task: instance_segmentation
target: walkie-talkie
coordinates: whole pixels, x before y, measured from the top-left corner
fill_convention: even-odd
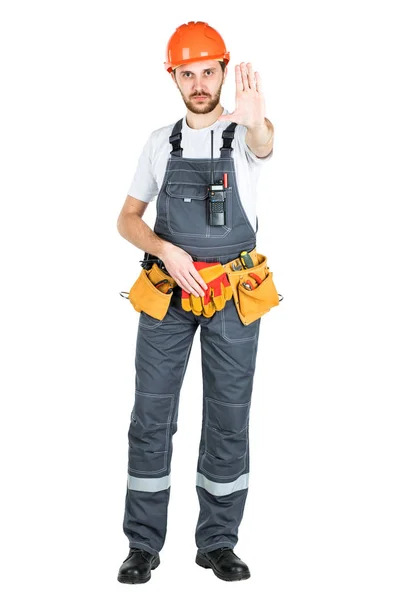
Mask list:
[[[209,224],[213,226],[220,226],[225,225],[225,203],[226,193],[224,190],[223,180],[220,180],[216,183],[214,183],[213,154],[213,130],[211,130],[211,183],[208,187],[209,193]]]

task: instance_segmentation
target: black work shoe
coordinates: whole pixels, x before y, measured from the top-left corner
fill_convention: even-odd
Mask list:
[[[212,568],[215,575],[221,579],[227,581],[234,581],[250,578],[250,572],[248,566],[234,553],[232,548],[222,547],[207,553],[202,553],[198,549],[195,562],[199,565],[205,568]]]
[[[159,566],[160,563],[159,554],[154,555],[144,550],[137,548],[130,548],[128,557],[124,561],[119,570],[118,575],[118,581],[122,583],[130,583],[128,584],[143,583],[149,581],[151,574],[151,570]]]

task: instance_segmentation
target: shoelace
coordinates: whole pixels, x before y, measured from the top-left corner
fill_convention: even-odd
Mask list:
[[[239,558],[234,552],[232,548],[230,547],[223,547],[219,549],[220,551],[218,555],[218,559],[216,560],[219,560],[223,551],[228,550],[230,550],[235,557],[238,558]]]
[[[218,561],[219,559],[219,558],[223,552],[223,551],[228,550],[233,550],[229,547],[221,547],[223,548],[219,548]]]

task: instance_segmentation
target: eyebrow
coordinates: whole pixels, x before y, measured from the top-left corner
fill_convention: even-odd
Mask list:
[[[203,73],[205,71],[212,70],[216,70],[216,67],[211,67],[203,69]],[[192,71],[188,70],[182,70],[180,73],[180,74],[185,73],[193,73]]]

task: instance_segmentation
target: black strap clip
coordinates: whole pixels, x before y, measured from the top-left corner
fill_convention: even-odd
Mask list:
[[[180,132],[177,133],[169,136],[169,142],[172,144],[177,141],[179,140],[179,142],[181,141],[182,137],[182,133]]]

